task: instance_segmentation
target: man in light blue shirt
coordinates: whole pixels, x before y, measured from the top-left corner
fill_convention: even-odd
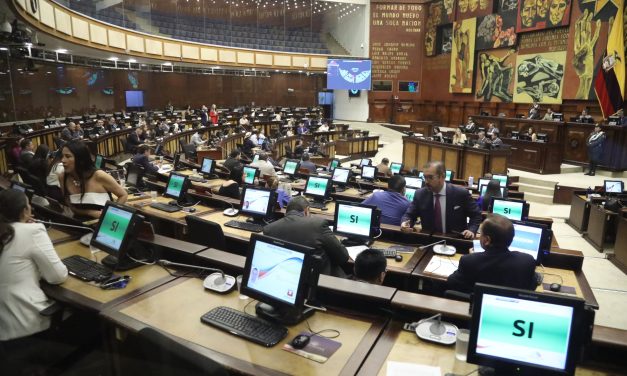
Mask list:
[[[375,193],[362,202],[364,204],[377,206],[381,211],[381,223],[393,225],[401,225],[401,219],[410,204],[409,200],[404,196],[404,192],[406,183],[404,177],[400,175],[395,175],[388,180],[388,190]]]

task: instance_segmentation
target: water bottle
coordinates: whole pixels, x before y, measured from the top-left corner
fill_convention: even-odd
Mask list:
[[[474,183],[474,179],[473,176],[469,176],[468,181],[468,187],[472,187]]]

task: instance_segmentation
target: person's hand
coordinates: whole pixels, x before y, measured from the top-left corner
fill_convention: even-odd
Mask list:
[[[577,99],[588,99],[588,93],[591,87],[594,70],[594,47],[599,35],[601,24],[601,20],[597,20],[594,34],[592,31],[592,20],[593,14],[585,9],[583,14],[576,23],[575,32],[574,52],[575,54],[572,63],[576,73],[579,77],[580,83],[576,96]]]
[[[410,226],[410,221],[405,221],[401,223],[401,231],[406,232],[413,232],[414,230],[413,226]]]
[[[461,234],[464,238],[469,239],[471,239],[475,237],[475,235],[472,231],[468,230],[464,230]]]

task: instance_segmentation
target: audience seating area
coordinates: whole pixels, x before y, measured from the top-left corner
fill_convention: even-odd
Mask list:
[[[180,40],[242,48],[315,54],[326,54],[330,53],[321,39],[321,34],[309,30],[295,29],[286,29],[264,25],[254,26],[230,24],[225,21],[214,21],[197,17],[191,17],[177,16],[152,12],[146,22],[157,27],[160,33]],[[128,16],[120,9],[113,7],[97,12],[93,3],[88,3],[75,0],[71,0],[69,4],[70,8],[78,12],[102,21],[129,29],[142,31],[138,25],[130,20]],[[144,15],[135,12],[135,17],[144,17]],[[134,12],[127,8],[125,12]]]

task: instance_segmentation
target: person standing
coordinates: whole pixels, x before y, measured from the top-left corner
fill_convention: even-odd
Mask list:
[[[591,133],[586,142],[588,150],[589,167],[588,172],[584,175],[594,176],[596,171],[596,167],[602,156],[602,152],[605,140],[606,140],[606,135],[601,129],[600,125],[597,123],[595,126],[594,131]]]

